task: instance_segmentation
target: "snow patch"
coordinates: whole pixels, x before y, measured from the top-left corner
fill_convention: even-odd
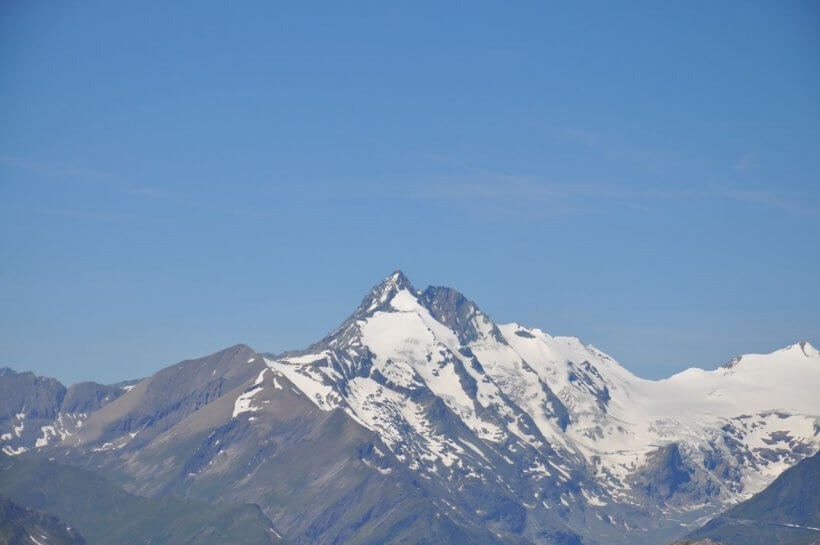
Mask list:
[[[264,368],[259,374],[253,384],[253,386],[244,392],[236,399],[232,415],[232,418],[235,418],[241,414],[247,412],[252,412],[260,410],[261,407],[255,407],[251,405],[252,399],[258,393],[263,390],[262,384],[264,377],[264,375],[268,368]]]

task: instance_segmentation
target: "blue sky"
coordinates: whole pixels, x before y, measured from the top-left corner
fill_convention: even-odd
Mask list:
[[[0,6],[0,362],[70,382],[93,379],[105,382],[143,376],[173,362],[244,342],[263,352],[302,347],[324,335],[350,313],[370,287],[398,267],[418,286],[439,284],[457,287],[499,322],[516,321],[557,334],[575,335],[609,352],[638,374],[656,379],[693,365],[711,368],[740,353],[768,351],[805,339],[820,345],[820,4],[815,2],[555,3],[529,2],[400,3],[225,2],[6,2]]]

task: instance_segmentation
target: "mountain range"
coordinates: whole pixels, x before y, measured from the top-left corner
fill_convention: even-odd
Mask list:
[[[499,543],[541,545],[664,544],[683,537],[728,508],[762,491],[787,469],[817,452],[820,445],[820,352],[806,341],[770,353],[739,356],[715,370],[690,369],[658,382],[638,378],[607,354],[575,337],[561,337],[515,323],[498,324],[462,294],[448,287],[415,288],[398,270],[376,285],[350,317],[324,338],[302,350],[271,354],[239,344],[211,355],[174,364],[145,379],[112,385],[84,383],[66,388],[56,380],[0,369],[0,444],[3,452],[0,494],[26,509],[45,510],[78,530],[89,543],[103,543],[97,519],[24,492],[28,484],[42,482],[44,475],[83,472],[112,498],[151,513],[157,502],[174,502],[199,514],[192,526],[221,531],[240,526],[260,529],[242,543],[272,543],[283,537],[296,544],[459,543]],[[167,543],[187,543],[195,534],[184,532]]]

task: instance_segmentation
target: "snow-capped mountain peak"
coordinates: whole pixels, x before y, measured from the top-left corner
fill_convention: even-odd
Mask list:
[[[820,357],[820,351],[807,341],[801,341],[788,346],[769,354],[751,354],[735,356],[728,362],[720,367],[723,369],[731,369],[745,361],[758,358],[762,356],[767,356],[770,362],[774,363],[782,357],[796,356],[798,358],[801,356],[811,359]],[[776,358],[773,356],[780,356]]]
[[[415,289],[402,271],[397,269],[372,289],[362,302],[354,315],[359,315],[371,313],[390,302],[400,291],[407,291],[412,294],[415,294]]]
[[[418,291],[399,270],[374,287],[353,315],[323,341],[305,351],[269,358],[269,365],[286,376],[322,409],[340,408],[367,427],[379,433],[392,451],[412,468],[448,480],[480,472],[489,450],[529,467],[544,467],[539,476],[562,479],[572,466],[590,474],[599,492],[616,498],[640,496],[642,472],[654,463],[654,453],[670,444],[692,470],[691,479],[712,482],[710,492],[726,500],[754,492],[783,469],[819,447],[815,429],[820,411],[814,394],[820,387],[820,368],[817,350],[806,342],[766,355],[743,355],[732,365],[712,371],[690,369],[660,382],[638,378],[605,353],[572,337],[557,337],[516,324],[496,325],[476,304],[452,288],[431,286]],[[718,459],[736,474],[733,482],[716,484],[710,471],[702,472],[704,459]],[[672,504],[689,505],[702,499],[702,490],[696,492],[680,490]],[[735,459],[727,446],[737,441],[746,445],[745,455]],[[749,415],[761,415],[754,425],[747,422]]]
[[[454,289],[442,286],[428,286],[424,291],[416,290],[401,270],[396,270],[374,287],[364,299],[351,318],[361,319],[378,311],[419,311],[422,307],[436,320],[455,333],[463,345],[482,340],[490,340],[503,343],[505,342],[498,329],[488,316],[481,311],[476,304]]]

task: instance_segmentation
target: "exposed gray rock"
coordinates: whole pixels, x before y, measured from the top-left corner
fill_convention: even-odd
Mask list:
[[[635,477],[635,485],[651,500],[662,503],[669,499],[683,487],[692,480],[692,470],[685,465],[677,444],[671,443],[660,448],[648,457],[646,468]]]
[[[419,294],[419,299],[427,308],[432,316],[455,332],[462,344],[466,345],[482,337],[477,326],[481,324],[490,328],[492,338],[497,342],[507,344],[496,326],[474,303],[452,288],[437,286],[431,286]]]
[[[60,406],[60,411],[64,413],[90,413],[95,411],[118,398],[127,391],[121,387],[116,385],[104,385],[93,382],[83,382],[72,385],[68,388],[65,396]]]
[[[0,545],[31,545],[36,543],[54,545],[85,545],[85,541],[77,531],[69,527],[62,521],[47,513],[26,508],[19,505],[4,497],[0,497]]]

